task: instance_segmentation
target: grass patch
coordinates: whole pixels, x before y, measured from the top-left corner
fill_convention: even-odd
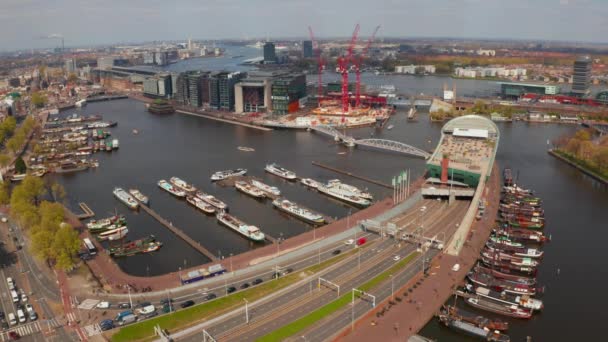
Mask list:
[[[177,311],[171,314],[164,315],[121,328],[118,332],[111,336],[111,341],[115,342],[134,341],[144,341],[154,338],[154,328],[157,324],[163,329],[173,331],[185,328],[222,314],[233,309],[244,305],[243,299],[247,299],[250,302],[257,300],[297,282],[301,279],[299,275],[301,272],[295,272],[275,280],[266,282],[256,287],[234,293],[226,297],[222,297],[213,301]],[[302,272],[314,273],[324,269],[338,262],[355,253],[356,250],[352,250],[313,266],[306,268]]]
[[[282,327],[256,340],[258,342],[268,342],[281,341],[307,328],[322,319],[337,311],[350,303],[352,299],[352,293],[346,293],[336,300],[328,304],[289,324]],[[414,252],[409,255],[397,263],[387,270],[357,288],[362,291],[368,291],[387,279],[391,275],[411,262],[420,253]]]

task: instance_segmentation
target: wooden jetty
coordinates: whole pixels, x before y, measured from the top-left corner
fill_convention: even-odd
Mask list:
[[[352,173],[332,167],[326,165],[312,160],[312,164],[319,167],[335,172],[340,174],[349,176],[353,178],[359,179],[367,182],[373,184],[384,187],[389,189],[393,189],[392,185],[388,184],[375,180],[362,176],[356,175]]]
[[[80,220],[83,220],[91,218],[95,216],[95,214],[86,203],[82,202],[81,202],[78,204],[81,209],[82,209],[83,213],[75,216]]]
[[[191,238],[181,230],[163,218],[157,213],[147,206],[140,202],[140,207],[164,226],[200,253],[211,259],[214,263],[220,260],[208,250],[199,243]]]

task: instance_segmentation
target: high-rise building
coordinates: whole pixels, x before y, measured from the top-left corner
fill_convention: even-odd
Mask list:
[[[66,73],[70,74],[75,72],[77,68],[75,59],[70,58],[65,60],[65,69]]]
[[[580,56],[575,60],[573,67],[572,95],[583,97],[589,94],[591,79],[592,59],[588,56]]]
[[[115,57],[111,56],[107,56],[103,57],[99,57],[97,60],[97,67],[104,70],[111,69],[114,65],[115,61]]]
[[[154,59],[155,53],[151,51],[147,51],[143,53],[143,63],[146,64],[154,64],[155,62],[155,57]]]
[[[172,86],[171,74],[167,73],[162,73],[145,79],[143,82],[143,92],[145,96],[157,98],[164,98],[171,97],[173,93]]]
[[[235,98],[234,94],[235,92],[235,84],[247,75],[241,72],[232,72],[222,71],[212,74],[209,78],[209,103],[212,108],[229,111],[234,110]]]
[[[306,78],[304,74],[291,74],[282,76],[277,79],[273,80],[272,87],[272,93],[271,97],[272,101],[272,111],[276,114],[285,114],[297,111],[300,107],[300,100],[306,97]]]
[[[306,58],[312,58],[313,56],[313,42],[309,40],[307,40],[302,42],[303,53],[303,57]]]
[[[164,66],[168,65],[169,58],[168,53],[167,51],[156,51],[154,55],[154,62],[155,64],[160,66]]]
[[[209,102],[209,72],[197,71],[189,71],[180,74],[177,78],[176,83],[176,100],[179,104],[200,107]]]
[[[272,42],[266,42],[264,45],[263,50],[264,64],[267,64],[276,63],[276,59],[275,44]]]

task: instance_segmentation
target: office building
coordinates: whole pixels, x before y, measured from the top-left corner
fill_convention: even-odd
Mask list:
[[[589,94],[591,79],[592,59],[588,56],[581,56],[576,59],[573,66],[573,71],[572,94],[575,96],[585,97]]]
[[[65,60],[65,72],[69,74],[71,73],[75,73],[77,69],[76,65],[76,61],[74,59],[70,58]]]
[[[272,90],[271,94],[272,106],[272,112],[276,114],[285,114],[297,111],[300,107],[300,101],[306,97],[306,78],[304,74],[297,74],[293,73],[280,76],[272,82]]]
[[[269,64],[276,63],[276,59],[275,44],[272,42],[266,42],[264,45],[263,50],[264,64]]]
[[[241,72],[232,72],[222,71],[210,75],[208,85],[209,83],[209,103],[210,107],[221,110],[231,111],[234,109],[235,101],[235,84],[247,75]]]
[[[154,64],[155,62],[155,53],[151,51],[147,51],[143,53],[143,63],[146,64]]]
[[[190,71],[179,74],[176,79],[176,86],[175,99],[179,104],[197,107],[201,107],[209,102],[209,72],[197,71]]]
[[[303,58],[312,58],[313,56],[313,42],[309,40],[305,40],[307,41],[303,41],[302,45],[303,51]]]
[[[103,57],[99,57],[97,60],[97,68],[105,70],[110,69],[114,66],[115,58],[116,57],[110,56],[107,56]]]
[[[166,51],[158,51],[154,53],[154,63],[159,66],[164,66],[168,65],[169,57],[169,53]]]
[[[163,73],[150,77],[146,78],[143,82],[143,92],[145,96],[156,98],[168,98],[173,95],[172,84],[172,80],[171,74],[167,73]]]
[[[526,83],[510,82],[498,82],[501,87],[501,93],[502,97],[507,98],[518,98],[525,94],[531,93],[541,95],[555,95],[560,93],[560,87],[555,85],[543,84]]]

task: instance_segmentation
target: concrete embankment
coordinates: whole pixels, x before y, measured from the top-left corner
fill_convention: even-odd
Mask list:
[[[557,153],[553,150],[551,149],[547,151],[550,155],[560,160],[577,169],[592,178],[605,185],[608,185],[608,179],[604,178],[600,175],[577,164],[571,161]]]
[[[190,112],[178,109],[176,112],[188,115],[196,116],[227,123],[238,125],[246,127],[260,130],[265,131],[272,131],[272,129],[264,127],[246,123],[228,119],[216,117],[216,116],[198,113]]]

